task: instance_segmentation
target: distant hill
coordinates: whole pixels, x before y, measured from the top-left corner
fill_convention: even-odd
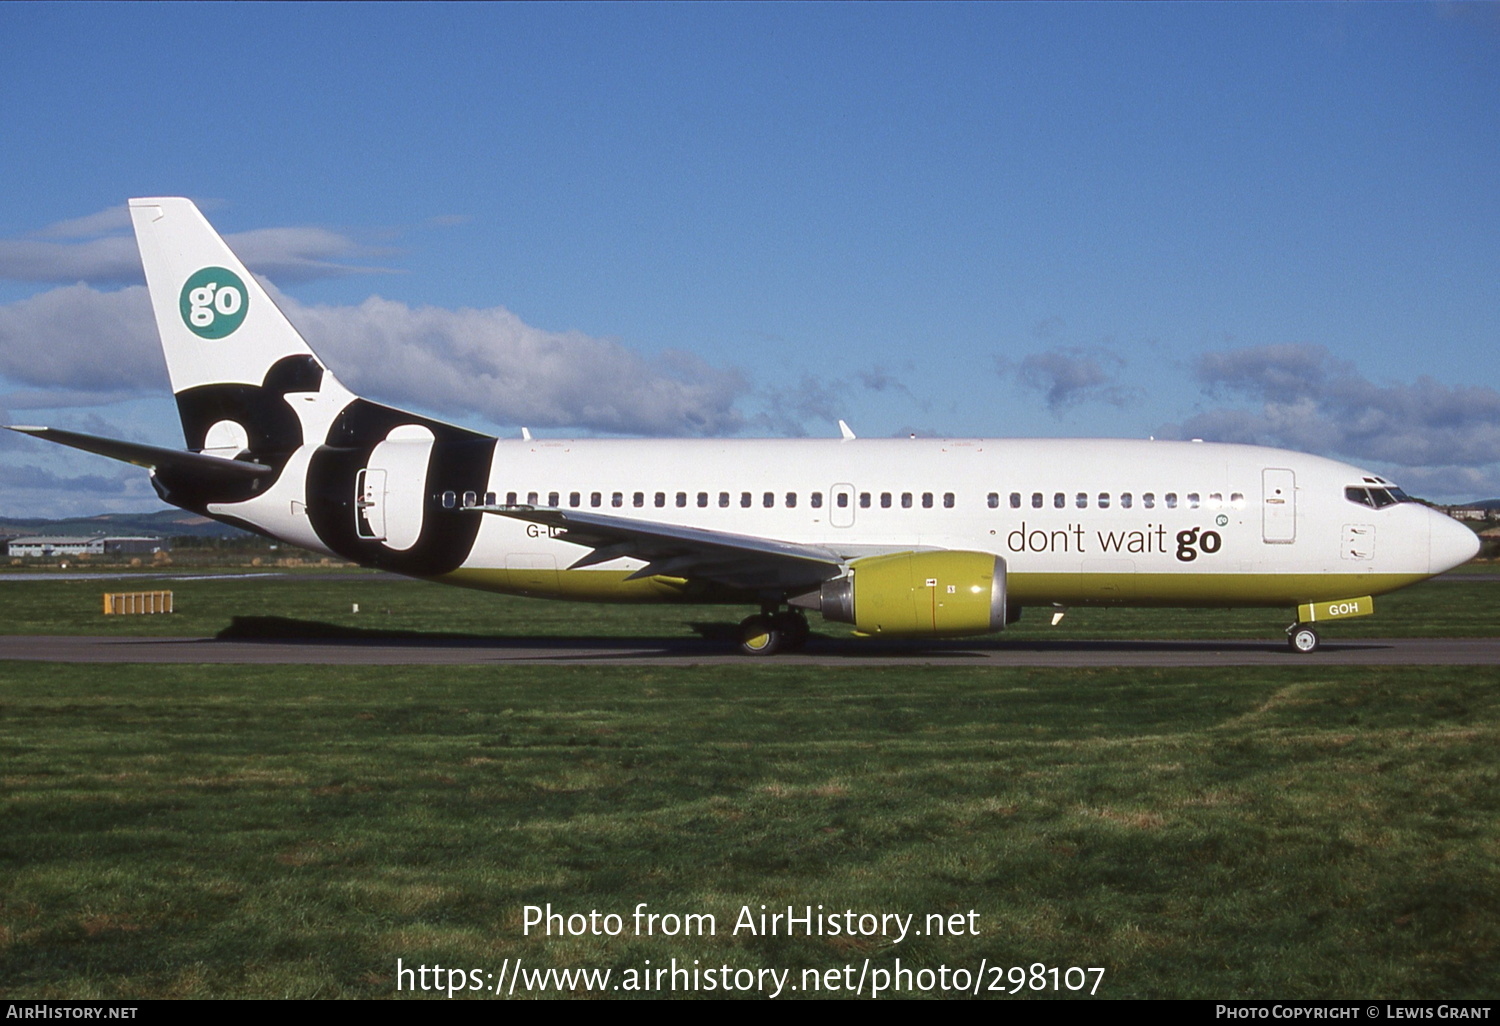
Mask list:
[[[164,509],[156,512],[142,514],[120,513],[103,513],[92,516],[58,519],[34,518],[0,518],[0,535],[10,536],[29,535],[90,535],[103,533],[114,536],[197,537],[246,538],[253,537],[247,532],[180,509]]]
[[[1500,497],[1495,499],[1481,500],[1470,503],[1462,504],[1467,508],[1476,508],[1490,510],[1500,510]]]

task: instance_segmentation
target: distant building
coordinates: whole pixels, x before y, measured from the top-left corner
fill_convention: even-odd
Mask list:
[[[6,545],[9,557],[51,557],[69,555],[150,555],[160,551],[170,551],[170,541],[157,537],[109,537],[101,535],[88,537],[50,536],[30,536],[11,539]]]

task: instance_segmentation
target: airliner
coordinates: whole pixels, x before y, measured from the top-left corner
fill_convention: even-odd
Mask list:
[[[1372,613],[1373,597],[1444,572],[1477,554],[1474,532],[1410,498],[1384,477],[1330,459],[1270,448],[1197,441],[859,438],[841,422],[839,439],[687,440],[497,438],[358,397],[343,386],[193,204],[184,198],[141,198],[128,203],[187,447],[183,451],[43,427],[15,426],[16,431],[149,468],[154,489],[167,503],[282,541],[370,567],[446,584],[532,597],[591,601],[734,603],[758,609],[740,624],[739,648],[751,656],[798,648],[809,636],[809,611],[873,637],[944,638],[999,632],[1030,605],[1059,615],[1070,606],[1286,607],[1296,612],[1286,634],[1292,651],[1313,652],[1323,622]]]

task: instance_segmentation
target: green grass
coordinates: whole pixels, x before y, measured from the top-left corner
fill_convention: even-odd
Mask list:
[[[633,969],[668,963],[827,970],[870,960],[876,967],[1105,966],[1101,997],[1493,997],[1500,992],[1500,673],[1493,669],[1350,669],[1076,670],[791,667],[773,661],[729,668],[535,667],[229,667],[0,664],[0,998],[394,996],[396,961],[495,972],[507,957],[543,967]],[[180,612],[169,617],[101,617],[99,594],[154,583],[0,581],[0,632],[209,635],[272,616],[296,628],[504,637],[686,637],[745,615],[737,607],[595,606],[508,598],[349,571],[237,581],[171,581]],[[1280,637],[1281,610],[1075,610],[1054,630],[1039,609],[1002,638]],[[979,912],[979,937],[879,939],[730,936],[741,905],[906,913]],[[1494,635],[1496,584],[1427,583],[1378,600],[1376,616],[1329,626],[1329,637]],[[652,911],[717,915],[719,935],[702,939],[522,936],[522,906],[549,902],[560,911],[628,913],[643,900]],[[847,634],[814,618],[819,634]]]
[[[825,970],[870,959],[877,966],[1105,966],[1101,997],[1495,997],[1500,985],[1500,702],[1495,671],[1308,668],[1102,671],[799,668],[760,664],[721,670],[587,667],[312,668],[0,665],[0,997],[393,996],[395,961],[490,971],[519,956],[532,966],[635,968],[667,962]],[[979,936],[905,940],[729,936],[738,908],[766,904],[918,914],[979,911]],[[705,939],[523,937],[523,905],[626,914],[641,900],[656,912],[715,913],[720,933]]]

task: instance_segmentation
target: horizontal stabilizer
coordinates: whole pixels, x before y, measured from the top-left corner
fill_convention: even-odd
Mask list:
[[[188,472],[219,480],[244,480],[274,473],[274,468],[257,463],[113,439],[46,427],[26,426],[6,426],[11,430],[151,469]]]

